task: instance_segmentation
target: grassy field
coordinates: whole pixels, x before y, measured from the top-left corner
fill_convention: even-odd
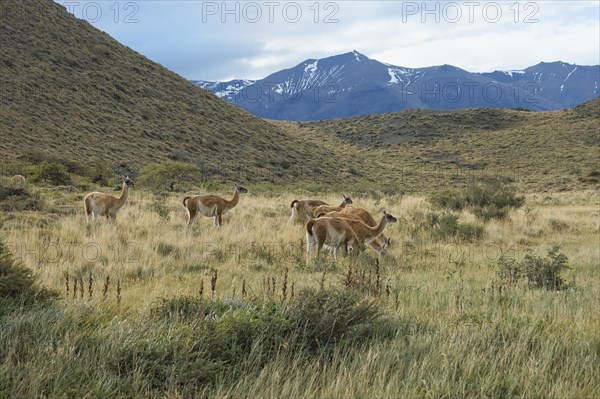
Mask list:
[[[384,208],[401,220],[385,231],[393,239],[389,254],[377,263],[374,250],[335,261],[326,256],[310,268],[305,265],[302,227],[287,224],[292,194],[244,194],[236,208],[226,215],[222,229],[212,228],[212,220],[202,217],[188,230],[180,195],[157,195],[135,190],[115,221],[86,225],[79,194],[58,195],[55,188],[39,188],[48,210],[5,214],[2,221],[2,238],[8,251],[34,273],[43,286],[57,290],[61,296],[57,303],[43,307],[6,309],[0,319],[0,393],[12,397],[188,397],[193,396],[230,397],[597,397],[600,393],[600,322],[596,316],[600,310],[599,200],[597,191],[527,195],[525,207],[511,212],[506,220],[482,223],[467,211],[457,213],[460,222],[484,225],[484,236],[470,240],[435,236],[424,222],[429,214],[438,212],[424,196],[354,196],[354,204],[379,215]],[[505,253],[520,262],[530,253],[544,258],[552,244],[560,244],[570,267],[562,273],[568,288],[558,291],[530,288],[526,279],[509,281],[499,275],[499,257]],[[337,204],[342,193],[327,195],[324,199]]]
[[[27,0],[3,4],[0,31],[0,158],[0,397],[223,398],[359,397],[600,398],[600,235],[599,98],[570,110],[539,113],[503,109],[436,112],[422,110],[312,123],[268,122],[245,113],[122,45],[49,0]],[[373,250],[334,261],[328,255],[306,267],[303,226],[287,224],[292,200],[315,196],[337,205],[344,194],[352,194],[355,206],[369,209],[377,219],[384,209],[400,220],[385,230],[393,242],[386,257],[378,260]],[[435,196],[489,180],[496,182],[494,195],[500,199],[513,187],[525,196],[525,203],[502,220],[477,218],[474,208],[438,209]],[[98,189],[109,192],[124,163],[142,174],[115,221],[86,224],[82,201],[84,193]],[[234,180],[249,188],[218,230],[204,217],[188,229],[182,200],[186,191],[230,194]],[[13,174],[24,174],[28,183],[21,188],[8,181]]]

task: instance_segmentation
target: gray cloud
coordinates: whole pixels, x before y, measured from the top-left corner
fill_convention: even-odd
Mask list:
[[[228,2],[186,1],[120,1],[117,8],[113,1],[60,1],[56,2],[75,5],[73,15],[87,20],[119,41],[189,79],[220,80],[235,78],[261,78],[277,70],[291,67],[307,58],[318,58],[350,51],[354,49],[383,62],[410,67],[450,64],[474,71],[488,71],[494,69],[518,69],[544,61],[562,61],[581,64],[600,64],[599,2],[574,1],[502,2],[456,2],[443,1],[435,2],[410,2],[374,1],[297,2],[283,1],[264,2],[232,1]],[[96,18],[98,8],[102,15]]]

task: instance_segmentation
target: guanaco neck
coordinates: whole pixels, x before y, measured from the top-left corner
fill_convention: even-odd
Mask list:
[[[236,189],[234,189],[234,192],[232,197],[231,200],[225,200],[226,206],[230,209],[236,206],[239,200],[239,192],[236,187]]]
[[[346,204],[346,200],[344,197],[344,199],[340,205],[339,204],[339,208],[345,208]]]
[[[367,226],[367,229],[371,232],[371,236],[372,238],[376,238],[381,234],[382,234],[388,222],[385,216],[382,216],[382,217],[379,223],[374,227]]]
[[[122,188],[121,194],[119,198],[117,200],[115,204],[116,207],[121,207],[126,201],[128,197],[128,192],[129,186],[124,181]]]

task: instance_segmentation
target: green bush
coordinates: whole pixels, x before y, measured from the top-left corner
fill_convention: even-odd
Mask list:
[[[529,285],[535,288],[543,288],[549,290],[560,290],[570,287],[559,274],[567,267],[568,261],[568,257],[560,252],[560,246],[556,245],[549,249],[547,257],[545,258],[529,254],[525,256],[523,263],[528,280]]]
[[[142,169],[138,183],[142,186],[155,190],[162,191],[166,190],[173,191],[175,190],[184,191],[195,185],[200,184],[202,178],[200,169],[195,165],[183,162],[171,160],[165,160],[158,164],[149,164]]]
[[[548,250],[547,258],[537,256],[530,253],[526,254],[522,262],[519,262],[513,258],[503,255],[498,260],[498,277],[502,283],[512,285],[517,283],[522,277],[526,276],[529,288],[540,288],[548,290],[561,290],[573,286],[566,283],[560,274],[564,269],[568,268],[568,260],[567,256],[560,252],[560,246],[556,245]]]
[[[425,222],[425,228],[434,239],[443,240],[453,238],[457,238],[464,241],[468,241],[472,242],[483,238],[485,231],[484,227],[478,224],[468,223],[459,223],[459,216],[451,213],[445,213],[439,214],[434,212],[430,212],[426,215]]]
[[[344,339],[351,339],[359,334],[359,326],[368,326],[379,318],[381,313],[373,302],[362,299],[354,292],[346,290],[304,290],[299,292],[297,299],[290,304],[289,317],[294,335],[307,349],[315,350],[336,343]]]
[[[457,211],[465,209],[470,209],[477,217],[487,221],[493,219],[501,219],[505,218],[510,210],[520,208],[524,203],[524,196],[517,195],[514,186],[509,186],[498,180],[490,180],[488,181],[471,183],[461,190],[446,190],[433,195],[430,200],[436,206]]]
[[[46,302],[57,297],[56,293],[48,290],[39,286],[32,274],[31,270],[18,264],[13,258],[5,244],[0,240],[0,316],[11,305],[17,305],[21,304],[28,305],[38,302]]]
[[[10,212],[28,210],[40,210],[42,207],[42,202],[40,193],[36,191],[32,191],[30,187],[19,187],[12,185],[7,179],[0,179],[0,211],[5,212]]]
[[[36,171],[32,179],[35,182],[46,182],[53,185],[70,185],[72,181],[69,173],[66,167],[59,163],[51,162],[51,163],[44,161],[36,167]]]
[[[458,216],[450,213],[439,214],[431,212],[426,215],[426,226],[431,235],[435,238],[440,239],[444,239],[455,236],[458,228]]]
[[[464,241],[468,241],[470,242],[477,241],[483,238],[485,233],[485,228],[481,225],[473,223],[460,223],[457,227],[456,236],[460,239]]]
[[[163,242],[159,242],[156,249],[157,253],[164,257],[171,256],[176,257],[174,258],[179,258],[181,254],[179,248],[171,244]]]
[[[521,264],[517,262],[517,260],[511,257],[505,255],[501,255],[497,261],[498,269],[498,277],[502,283],[511,286],[517,284],[520,279],[524,275]]]

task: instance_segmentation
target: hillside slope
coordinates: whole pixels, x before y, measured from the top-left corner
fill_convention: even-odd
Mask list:
[[[377,154],[380,168],[395,176],[400,185],[410,191],[431,191],[432,187],[463,182],[467,179],[489,176],[506,177],[521,184],[522,190],[562,190],[586,187],[600,187],[600,97],[574,108],[566,110],[543,112],[507,109],[471,109],[450,111],[406,110],[399,113],[382,114],[335,120],[299,124],[301,130],[336,137],[371,154]]]
[[[3,2],[0,30],[0,80],[2,106],[0,110],[0,157],[13,158],[30,151],[39,151],[77,161],[114,165],[121,161],[137,167],[166,158],[169,154],[186,153],[191,162],[201,163],[211,178],[227,180],[292,180],[302,175],[323,181],[334,177],[326,163],[314,161],[326,158],[330,153],[320,147],[310,148],[304,145],[304,141],[259,118],[253,116],[197,87],[192,83],[124,46],[86,22],[75,18],[61,6],[50,0],[25,0],[17,2]],[[286,172],[290,164],[295,166],[295,177]]]
[[[113,166],[123,161],[136,168],[170,157],[185,157],[204,168],[207,180],[221,182],[237,180],[247,183],[269,182],[284,190],[283,186],[353,192],[380,190],[392,192],[426,192],[463,183],[473,176],[488,174],[512,178],[525,191],[596,187],[599,182],[599,99],[569,110],[538,113],[507,109],[473,109],[454,111],[408,110],[402,112],[309,123],[267,121],[253,116],[220,99],[117,42],[85,22],[77,19],[51,0],[28,0],[3,4],[0,31],[0,85],[2,89],[0,113],[0,169],[3,161],[34,151],[87,163]]]

